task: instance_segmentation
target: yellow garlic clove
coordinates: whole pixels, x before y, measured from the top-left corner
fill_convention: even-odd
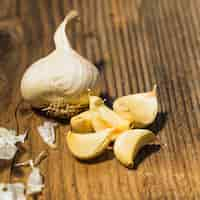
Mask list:
[[[108,146],[110,144],[112,135],[114,131],[114,129],[106,129],[102,131],[95,133],[82,134],[74,133],[70,131],[67,135],[67,141],[68,147],[72,154],[79,159],[83,160],[87,160],[92,159],[98,156],[104,152]]]
[[[119,115],[133,124],[134,128],[141,128],[145,127],[150,124],[155,120],[158,110],[158,104],[156,92],[156,85],[155,85],[152,91],[144,93],[140,93],[132,95],[124,96],[119,98],[114,102],[113,107],[114,111],[119,114]]]
[[[85,133],[92,132],[94,131],[91,119],[91,113],[90,111],[86,111],[76,116],[72,117],[70,122],[71,126],[73,132],[80,133]]]
[[[115,128],[119,131],[129,130],[130,122],[124,119],[112,110],[105,105],[103,100],[99,97],[95,96],[90,96],[89,101],[89,105],[91,113],[92,118],[91,118],[93,126],[93,127],[95,130],[96,131],[102,130],[106,128]]]
[[[125,166],[130,168],[134,167],[134,160],[139,150],[145,145],[153,141],[156,137],[154,133],[148,130],[138,129],[133,129],[135,130],[130,130],[123,133],[118,136],[114,144],[114,153],[117,159]]]

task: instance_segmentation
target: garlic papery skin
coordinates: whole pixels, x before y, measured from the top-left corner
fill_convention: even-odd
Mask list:
[[[24,194],[25,187],[23,183],[16,183],[10,184],[0,183],[0,199],[3,200],[26,200],[26,198]]]
[[[154,121],[157,115],[158,111],[158,105],[157,94],[156,89],[157,89],[156,85],[155,85],[152,91],[151,91],[144,93],[140,93],[126,96],[120,97],[116,99],[113,105],[113,110],[117,113],[122,117],[132,123],[134,128],[141,128],[145,127],[150,124]]]
[[[44,182],[43,177],[40,172],[40,171],[39,167],[36,167],[36,165],[39,165],[42,160],[46,157],[46,153],[47,152],[43,151],[33,160],[28,160],[21,163],[18,163],[14,165],[14,167],[18,167],[29,166],[31,167],[31,172],[29,176],[28,177],[27,183],[27,187],[26,191],[27,195],[32,195],[40,193],[44,187],[45,186],[43,182]]]
[[[43,180],[43,179],[40,173],[40,169],[36,167],[34,167],[33,166],[32,171],[28,178],[27,187],[27,194],[30,195],[40,193],[44,187]]]
[[[55,129],[54,129],[58,124],[54,122],[47,121],[45,122],[44,123],[44,124],[37,127],[37,129],[44,142],[50,146],[50,147],[55,148],[56,148],[56,138]]]
[[[66,24],[72,19],[78,15],[76,11],[71,11],[57,29],[55,33],[54,38],[56,49],[47,56],[39,60],[30,66],[26,71],[22,79],[21,84],[21,93],[24,99],[30,102],[33,107],[40,108],[48,113],[53,116],[68,118],[84,110],[88,105],[89,101],[88,94],[88,89],[90,92],[90,94],[99,95],[100,91],[100,76],[99,72],[95,66],[72,49],[66,36],[65,29]]]
[[[0,127],[0,159],[3,160],[9,160],[13,159],[18,149],[16,146],[16,143],[22,142],[23,144],[27,134],[27,130],[24,134],[18,135],[17,134],[15,130],[10,130],[3,127]]]

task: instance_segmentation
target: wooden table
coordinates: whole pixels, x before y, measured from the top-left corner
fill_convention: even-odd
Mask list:
[[[200,199],[200,78],[200,0],[194,0],[58,0],[1,0],[0,5],[0,126],[17,129],[21,134],[26,128],[30,129],[26,143],[22,145],[16,157],[15,162],[33,158],[43,150],[48,150],[48,158],[41,163],[40,167],[45,179],[45,188],[42,194],[35,198],[39,200],[101,200],[147,200],[152,199],[187,200]],[[78,9],[82,20],[78,23],[71,23],[68,27],[68,34],[73,47],[81,54],[97,65],[101,72],[104,85],[103,94],[110,100],[122,95],[150,90],[155,82],[158,86],[159,98],[159,115],[152,128],[158,135],[161,146],[146,146],[139,155],[137,169],[129,170],[119,164],[111,152],[107,152],[101,157],[93,162],[87,163],[80,162],[73,158],[66,145],[65,138],[68,127],[66,122],[60,125],[57,131],[57,138],[58,148],[54,150],[50,149],[43,142],[37,132],[36,127],[47,119],[31,111],[30,106],[21,99],[19,86],[22,74],[29,65],[54,49],[53,34],[59,24],[67,12],[72,9]],[[30,172],[30,168],[11,169],[11,163],[0,162],[0,181],[21,181],[26,182],[26,178]]]

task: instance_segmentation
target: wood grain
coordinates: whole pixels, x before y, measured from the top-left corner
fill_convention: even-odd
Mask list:
[[[50,0],[2,0],[0,6],[0,125],[10,128],[15,128],[21,133],[28,128],[30,129],[27,141],[21,146],[14,162],[22,161],[34,157],[43,150],[48,151],[48,157],[41,164],[41,169],[45,179],[45,188],[42,194],[37,196],[36,200],[64,200],[68,199],[79,200],[111,200],[170,199],[200,200],[200,113],[200,5],[200,1],[196,0],[123,0],[62,0],[58,1]],[[155,123],[151,127],[158,135],[161,146],[148,146],[143,149],[137,159],[138,164],[136,170],[129,170],[120,165],[114,158],[112,152],[106,152],[103,156],[92,162],[85,163],[75,160],[69,152],[65,142],[65,136],[68,129],[68,124],[61,124],[56,131],[58,147],[55,151],[47,147],[43,142],[37,132],[36,127],[47,119],[31,111],[29,105],[21,99],[19,87],[22,74],[29,65],[41,57],[46,55],[54,49],[53,38],[53,33],[66,14],[70,9],[78,9],[82,20],[78,23],[70,24],[67,30],[72,45],[79,53],[92,61],[100,69],[103,82],[103,93],[111,103],[114,98],[122,95],[150,90],[155,82],[158,86],[159,94],[160,112]],[[11,169],[11,163],[0,162],[0,181],[21,181],[26,182],[26,178],[30,172],[29,168]]]

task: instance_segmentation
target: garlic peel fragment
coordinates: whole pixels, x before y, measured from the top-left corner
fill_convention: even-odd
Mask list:
[[[29,166],[33,169],[32,170],[28,178],[27,182],[27,186],[26,191],[27,195],[31,195],[40,193],[44,187],[45,185],[43,183],[43,178],[40,172],[40,169],[35,165],[39,165],[42,160],[46,157],[46,151],[42,151],[34,160],[28,160],[21,163],[18,163],[13,166],[16,167]]]
[[[18,135],[17,134],[15,130],[11,130],[1,127],[0,128],[0,159],[9,160],[11,160],[15,155],[17,151],[16,143],[20,142],[24,143],[25,138],[27,134],[27,130],[24,134]]]
[[[155,85],[152,91],[144,93],[140,93],[121,97],[120,97],[114,101],[113,107],[114,111],[120,115],[122,117],[127,120],[132,124],[133,124],[134,128],[143,128],[152,123],[155,119],[157,115],[158,111],[158,104],[156,90],[157,86]]]
[[[33,164],[31,164],[32,170],[32,171],[28,178],[27,185],[27,194],[30,195],[40,193],[44,187],[43,180],[42,176],[41,176],[39,168],[33,166]]]
[[[125,132],[118,136],[114,144],[114,153],[116,157],[121,163],[127,167],[132,168],[134,165],[134,161],[135,157],[140,149],[145,145],[153,141],[156,137],[154,133],[148,130],[142,129],[133,129],[135,130],[130,130]]]
[[[24,194],[25,187],[24,184],[20,183],[16,183],[10,184],[0,183],[0,199],[3,200],[26,200],[26,198]]]
[[[82,134],[74,133],[70,131],[67,135],[67,141],[68,147],[72,154],[76,157],[82,160],[86,160],[91,159],[96,157],[105,151],[109,144],[110,144],[113,132],[114,132],[114,129],[105,129],[105,130],[95,133]]]
[[[47,143],[50,147],[54,148],[56,147],[55,142],[56,138],[55,136],[55,132],[54,128],[59,124],[53,122],[47,121],[45,122],[44,123],[44,124],[40,126],[37,127],[39,128],[37,128],[40,135],[43,139],[45,143]]]

